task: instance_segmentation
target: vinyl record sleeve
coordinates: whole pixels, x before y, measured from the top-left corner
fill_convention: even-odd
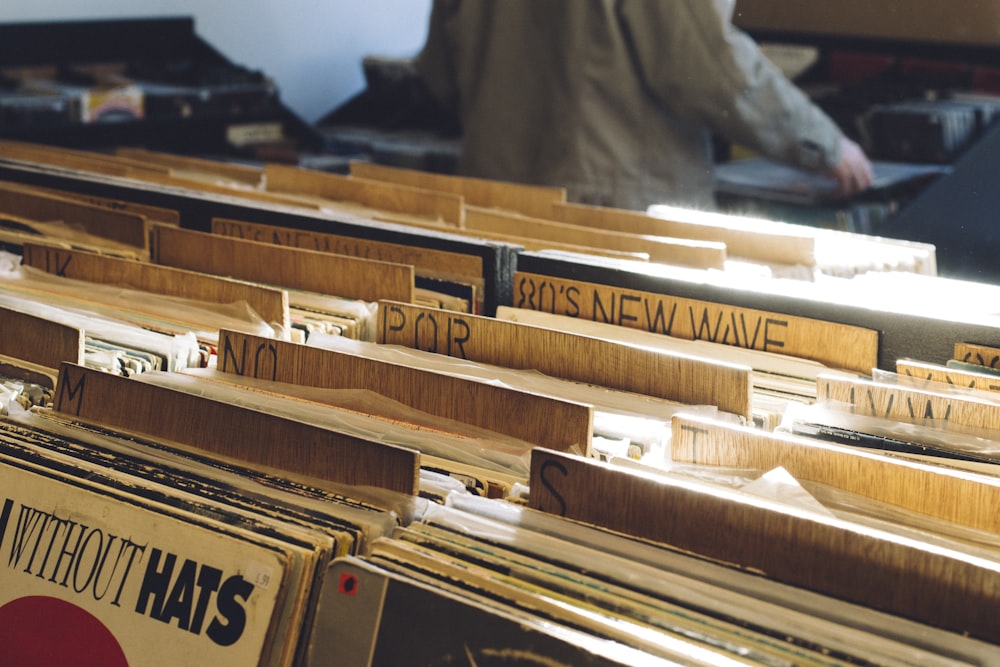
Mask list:
[[[297,566],[295,553],[260,540],[256,542],[185,515],[156,509],[125,495],[85,484],[4,456],[0,468],[0,550],[5,556],[0,588],[0,609],[37,597],[70,604],[79,616],[92,618],[119,645],[125,665],[143,665],[155,661],[161,664],[280,664],[267,659],[274,643],[274,633],[286,599],[288,580]],[[66,651],[72,648],[58,646],[60,633],[50,631],[48,644],[36,647],[40,651]],[[8,637],[1,645],[24,647],[22,638]]]
[[[452,665],[551,667],[592,667],[648,665],[654,667],[678,664],[556,624],[544,622],[530,615],[458,597],[383,569],[358,558],[348,557],[334,562],[327,580],[339,582],[321,602],[319,620],[310,654],[309,665],[336,663],[347,667],[377,665],[384,667],[434,667]]]

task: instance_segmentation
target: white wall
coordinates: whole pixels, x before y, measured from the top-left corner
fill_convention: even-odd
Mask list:
[[[365,55],[409,56],[416,53],[424,41],[431,0],[0,0],[0,22],[37,21],[164,16],[189,16],[195,18],[195,32],[234,63],[264,72],[276,82],[283,102],[308,122],[314,122],[364,88],[361,60]]]

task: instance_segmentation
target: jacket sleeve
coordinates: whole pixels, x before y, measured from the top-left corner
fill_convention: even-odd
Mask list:
[[[618,0],[617,16],[630,49],[634,63],[650,92],[668,112],[703,124],[721,136],[749,147],[775,160],[814,170],[828,169],[839,161],[842,133],[833,121],[764,56],[755,42],[731,23],[730,2],[726,0]]]

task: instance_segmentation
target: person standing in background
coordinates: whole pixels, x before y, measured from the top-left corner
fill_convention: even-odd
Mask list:
[[[870,187],[873,169],[863,150],[763,55],[754,40],[732,25],[732,0],[434,0],[426,43],[416,59],[417,71],[432,96],[462,123],[462,147],[458,168],[461,175],[567,188],[569,201],[642,210],[655,203],[712,209],[714,181],[712,133],[780,162],[833,176],[846,197]]]

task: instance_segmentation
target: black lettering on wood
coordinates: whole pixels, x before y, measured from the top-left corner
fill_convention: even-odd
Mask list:
[[[757,341],[761,326],[762,319],[759,317],[756,318],[756,325],[753,330],[753,336],[751,338],[747,330],[745,313],[740,313],[740,320],[742,328],[744,346],[748,349],[757,349]]]
[[[389,305],[384,312],[382,321],[383,325],[383,330],[382,339],[384,343],[389,341],[389,332],[397,332],[401,331],[405,328],[407,319],[405,312],[399,306]],[[396,323],[390,323],[390,315],[392,318]]]
[[[86,381],[86,374],[81,373],[74,383],[71,374],[71,368],[63,364],[60,370],[60,374],[57,381],[58,389],[58,394],[56,405],[59,412],[76,414],[80,414]]]
[[[626,322],[638,322],[638,317],[634,315],[625,313],[627,304],[642,303],[642,298],[640,297],[624,294],[620,296],[618,325],[627,327]]]
[[[438,341],[438,325],[436,317],[428,313],[420,313],[416,318],[414,323],[413,340],[413,348],[418,350],[422,349],[429,352],[436,353]],[[422,322],[427,322],[423,330],[431,332],[428,337],[429,342],[427,348],[421,348],[420,344],[421,336],[420,334],[421,330]]]
[[[611,302],[610,315],[606,308],[597,289],[593,290],[593,320],[598,322],[598,311],[600,311],[601,318],[604,323],[615,324],[616,294],[611,293]]]
[[[549,460],[542,463],[539,473],[540,480],[543,486],[547,489],[559,506],[558,512],[553,512],[546,510],[561,516],[565,516],[567,507],[565,500],[555,487],[549,476],[550,472],[558,473],[564,482],[568,475],[568,471],[562,463],[557,461]]]
[[[784,340],[777,338],[777,329],[780,328],[784,331],[787,331],[788,323],[787,321],[770,318],[765,319],[764,334],[764,350],[769,351],[774,348],[784,348]],[[772,327],[776,329],[772,335]]]
[[[565,295],[567,301],[567,305],[563,314],[574,317],[580,317],[580,308],[578,298],[582,294],[577,286],[570,286],[566,291]]]
[[[247,354],[246,345],[246,340],[242,340],[242,348],[239,352],[238,357],[233,345],[232,337],[228,333],[224,332],[222,336],[221,345],[222,350],[221,361],[221,371],[236,374],[242,376],[246,375],[246,358]]]
[[[277,379],[278,359],[277,348],[272,342],[260,343],[255,351],[254,360],[253,378],[268,379],[273,381]]]
[[[692,463],[699,464],[701,461],[698,450],[701,436],[705,436],[709,433],[708,429],[682,424],[681,429],[682,433],[691,437],[691,459]]]
[[[468,341],[471,336],[471,329],[467,320],[463,318],[449,318],[448,325],[448,345],[447,352],[448,356],[456,356],[465,359],[469,359],[464,349],[464,344]],[[458,355],[454,354],[453,349],[453,344],[458,350]]]
[[[659,333],[670,336],[671,334],[677,311],[678,305],[675,301],[671,306],[669,320],[666,317],[664,311],[664,301],[660,299],[655,300],[655,313],[650,313],[650,302],[647,298],[644,303],[646,318],[646,330],[650,332]]]
[[[535,285],[532,279],[522,276],[518,284],[518,293],[519,297],[517,307],[522,308],[526,308],[532,310],[538,310],[534,302],[535,292]]]
[[[547,312],[554,314],[557,312],[556,307],[557,306],[555,285],[551,282],[547,281],[543,281],[539,286],[538,301],[538,308],[540,311]],[[548,294],[548,307],[546,307],[546,294]]]

